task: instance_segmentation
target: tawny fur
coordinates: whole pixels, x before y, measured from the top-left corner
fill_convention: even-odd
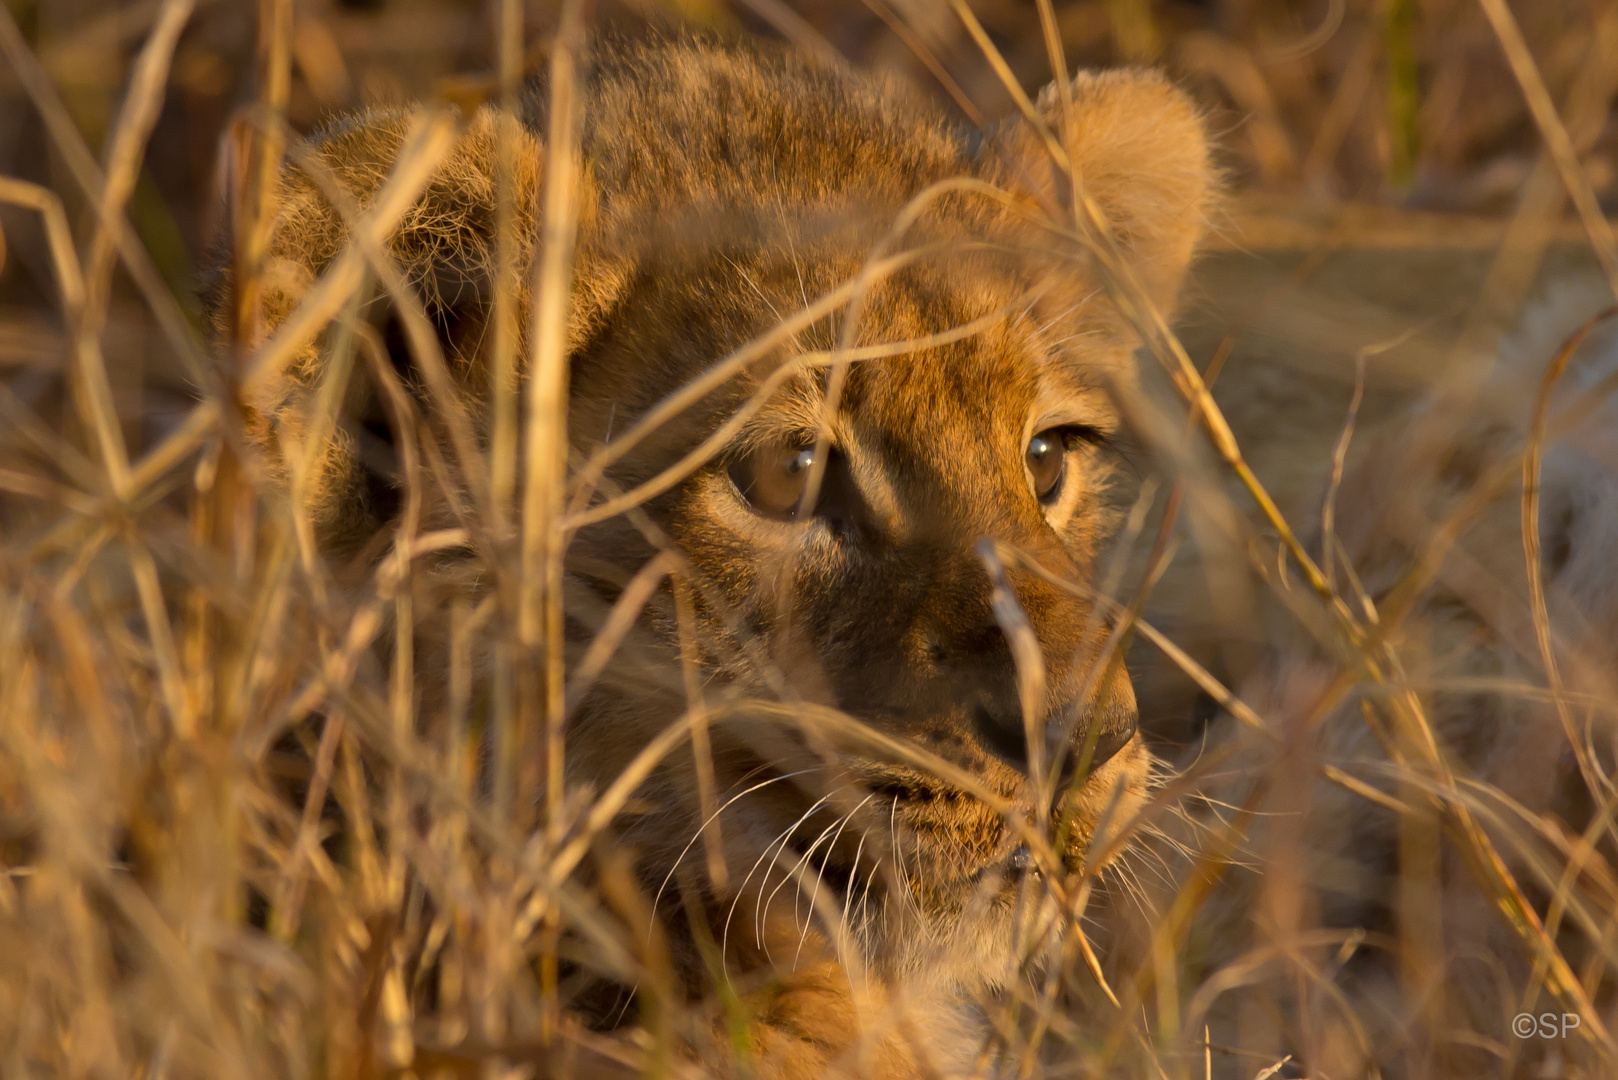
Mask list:
[[[811,301],[858,277],[874,251],[933,250],[864,290],[853,336],[846,311],[808,323],[613,461],[594,498],[642,485],[716,434],[777,371],[779,385],[713,453],[650,497],[641,517],[618,515],[579,530],[568,555],[570,636],[582,648],[629,577],[670,543],[694,610],[695,640],[682,651],[700,664],[720,800],[774,777],[719,818],[727,888],[706,883],[696,775],[689,752],[676,752],[637,793],[652,808],[621,826],[693,997],[711,992],[689,930],[693,911],[720,945],[747,1014],[754,1075],[907,1077],[962,1070],[981,1044],[967,1002],[1013,976],[1013,914],[1042,891],[1007,862],[1017,846],[1000,813],[950,784],[834,733],[814,746],[782,714],[835,707],[879,734],[935,754],[1011,804],[1028,798],[1015,664],[995,615],[980,540],[1005,543],[1082,588],[1068,591],[1013,566],[1008,580],[1042,652],[1050,756],[1099,739],[1110,755],[1055,812],[1074,818],[1064,859],[1077,868],[1105,814],[1116,828],[1142,798],[1150,759],[1134,732],[1134,699],[1120,663],[1087,671],[1111,625],[1082,592],[1115,517],[1107,436],[1120,425],[1110,390],[1131,381],[1135,337],[1075,245],[1053,241],[1028,219],[1071,191],[1053,180],[1044,143],[1016,123],[987,146],[892,88],[784,54],[688,43],[598,53],[588,67],[582,112],[582,199],[569,326],[569,443],[580,462],[624,433],[662,399]],[[1155,72],[1080,74],[1067,109],[1053,91],[1039,105],[1148,295],[1168,309],[1204,224],[1215,185],[1198,111]],[[446,164],[385,246],[434,322],[476,436],[487,441],[499,115],[486,108],[471,119]],[[284,173],[262,317],[272,332],[349,239],[344,215],[374,198],[399,151],[409,114],[386,110],[347,118],[313,141],[310,162]],[[569,780],[600,790],[687,705],[674,595],[657,593],[616,662],[572,708]],[[814,439],[827,387],[825,357],[845,344],[872,354],[852,364],[828,434],[842,468],[815,519],[786,523],[750,509],[727,472],[753,448]],[[307,464],[302,509],[332,556],[379,555],[400,495],[385,463],[368,462],[352,424]],[[293,475],[335,331],[307,345],[253,402],[252,427],[272,471]],[[545,85],[537,84],[523,113],[514,184],[519,279],[529,280],[544,176]],[[787,864],[846,878],[848,941],[804,920]],[[1090,434],[1065,449],[1066,477],[1048,506],[1035,499],[1023,455],[1033,434],[1062,424]],[[422,493],[419,528],[465,524],[467,493],[452,461]],[[440,566],[440,597],[499,591],[471,554]],[[1011,204],[958,184],[927,197],[904,235],[888,235],[911,199],[961,176],[1000,185]],[[424,644],[416,661],[425,713],[442,701],[442,655]],[[687,1033],[691,1053],[721,1063],[731,1042],[716,998],[712,1033]],[[403,382],[430,424],[436,410],[405,350],[395,350]],[[374,411],[383,389],[361,376],[347,394],[350,416]],[[928,338],[979,320],[977,333],[885,352],[879,346]],[[503,542],[473,528],[472,549]],[[747,929],[726,932],[738,904]],[[388,330],[382,304],[366,316]]]

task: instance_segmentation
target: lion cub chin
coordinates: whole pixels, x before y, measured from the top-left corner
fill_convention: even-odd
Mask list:
[[[629,861],[587,857],[576,876],[592,888],[616,879],[637,978],[576,961],[574,1011],[598,1029],[647,1022],[674,1000],[713,1019],[672,1034],[716,1069],[767,1077],[940,1075],[994,1059],[977,1004],[1055,952],[1077,919],[1080,884],[1126,840],[1152,764],[1136,733],[1135,699],[1093,580],[1117,516],[1119,400],[1134,388],[1135,326],[1110,299],[1109,277],[1139,306],[1170,310],[1214,197],[1206,136],[1191,101],[1152,71],[1083,73],[986,140],[884,84],[785,53],[688,42],[599,51],[583,65],[575,243],[566,305],[531,296],[549,176],[549,87],[533,85],[515,122],[487,107],[466,121],[430,173],[419,168],[421,116],[400,109],[363,112],[334,122],[279,179],[279,213],[258,295],[261,324],[289,349],[290,363],[248,385],[249,427],[265,468],[288,487],[332,567],[371,568],[401,531],[461,530],[467,541],[419,569],[417,612],[489,600],[499,619],[517,587],[488,472],[502,298],[526,357],[534,330],[566,345],[568,471],[563,598],[567,633],[566,779],[583,800],[634,774],[633,811],[595,825],[595,845]],[[353,246],[359,220],[379,243],[365,249],[382,287],[357,319],[319,335],[294,315]],[[451,710],[449,620],[416,617],[418,711],[428,725]],[[1108,272],[1076,238],[1074,183],[1104,220]],[[326,379],[346,333],[368,348],[334,398]],[[473,650],[473,709],[489,699],[498,650]],[[214,292],[221,330],[234,301],[227,271]],[[502,219],[517,270],[502,280],[497,236]]]

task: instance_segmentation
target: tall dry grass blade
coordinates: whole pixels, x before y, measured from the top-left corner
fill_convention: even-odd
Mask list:
[[[48,189],[26,181],[0,176],[0,201],[34,211],[40,215],[44,226],[51,263],[66,318],[71,322],[84,305],[86,292],[84,278],[72,241],[72,236],[60,198]]]
[[[0,9],[0,48],[45,123],[47,132],[89,203],[99,211],[105,178],[55,87],[25,41],[9,9]],[[148,254],[122,215],[116,219],[99,223],[115,238],[122,260],[170,344],[192,377],[211,387],[210,370],[197,336]]]
[[[274,199],[285,152],[285,141],[281,125],[290,92],[294,6],[291,0],[258,0],[257,48],[259,71],[259,106],[269,121],[256,129],[257,138],[248,146],[245,182],[232,205],[232,220],[235,310],[231,313],[234,340],[244,359],[262,338],[260,292],[265,257],[274,224]]]
[[[495,182],[496,210],[492,337],[489,373],[490,426],[489,437],[491,533],[503,539],[512,526],[511,518],[517,475],[520,375],[518,361],[522,335],[518,307],[522,273],[516,255],[527,246],[517,234],[516,195],[517,150],[521,130],[519,118],[524,32],[523,6],[516,0],[499,0],[497,53],[501,112],[498,123]],[[499,717],[497,723],[509,723],[509,718]]]
[[[933,48],[884,0],[862,0],[866,7],[877,15],[911,52],[919,59],[966,117],[979,129],[988,129],[988,121],[940,59]]]
[[[1515,17],[1504,0],[1478,0],[1495,33],[1546,146],[1553,158],[1564,185],[1586,229],[1592,249],[1614,294],[1618,298],[1618,243],[1586,176],[1571,138],[1558,113]]]
[[[697,777],[698,803],[708,875],[712,888],[722,895],[730,884],[724,857],[722,822],[718,819],[719,808],[712,749],[707,719],[708,710],[702,690],[701,655],[690,583],[677,569],[671,576],[681,657],[681,673],[688,711],[691,717],[692,756]]]
[[[117,257],[117,244],[107,223],[119,220],[134,189],[148,141],[162,107],[174,53],[195,6],[195,0],[163,0],[151,33],[136,62],[123,105],[110,138],[99,210],[85,261],[88,299],[87,331],[99,335],[104,326],[111,285],[110,277]]]
[[[1506,323],[1520,312],[1552,249],[1554,233],[1568,195],[1555,153],[1548,144],[1540,148],[1538,159],[1517,193],[1515,206],[1488,272],[1475,297],[1465,326],[1452,348],[1450,366],[1454,369],[1445,383],[1445,391],[1460,405],[1476,389],[1476,359],[1487,354]],[[1618,9],[1609,9],[1599,16],[1583,63],[1565,99],[1567,133],[1577,151],[1585,152],[1603,130],[1618,83]]]
[[[579,208],[579,161],[575,53],[582,43],[582,0],[570,0],[564,8],[562,28],[554,44],[549,82],[550,92],[541,246],[533,283],[525,440],[525,485],[523,507],[523,575],[519,611],[520,636],[524,644],[533,648],[546,641],[551,622],[544,607],[546,597],[559,590],[559,581],[552,582],[551,567],[560,568],[561,521],[567,462],[565,413],[567,388],[566,352],[574,254]],[[560,762],[550,765],[554,775]]]
[[[1328,585],[1336,591],[1335,568],[1338,564],[1341,545],[1336,533],[1336,508],[1347,456],[1364,396],[1366,355],[1364,349],[1356,353],[1354,388],[1343,425],[1332,455],[1331,468],[1321,514],[1322,557],[1323,569]],[[1343,554],[1342,559],[1346,563],[1348,558]]]
[[[523,762],[543,762],[543,773],[518,786],[519,796],[543,797],[545,833],[551,846],[557,846],[565,829],[564,723],[566,675],[564,653],[563,566],[567,537],[564,527],[568,458],[568,347],[574,256],[580,203],[579,94],[575,62],[584,41],[584,0],[564,0],[558,32],[552,44],[541,243],[531,288],[530,346],[526,403],[521,565],[517,603],[517,639],[527,655],[539,660],[540,692],[524,695],[529,707],[520,708],[514,745]],[[549,921],[544,934],[540,976],[542,1040],[548,1041],[561,1022],[557,991],[559,922]],[[532,764],[519,775],[531,776]],[[524,663],[531,675],[536,664]]]
[[[1073,177],[1073,168],[1065,147],[1050,129],[1029,98],[1001,52],[994,44],[981,23],[964,0],[949,0],[951,6],[1016,106],[1023,119],[1043,142],[1057,167],[1069,177]]]
[[[975,551],[988,573],[991,584],[991,612],[1012,653],[1027,756],[1027,775],[1032,787],[1035,812],[1039,820],[1047,819],[1052,798],[1045,763],[1047,752],[1046,714],[1045,705],[1047,682],[1044,659],[1036,633],[1011,584],[995,542],[983,539]]]
[[[129,464],[100,344],[109,305],[116,247],[106,223],[118,220],[133,189],[142,154],[161,107],[171,59],[181,33],[189,19],[195,0],[165,0],[155,27],[139,57],[122,110],[111,137],[98,217],[86,258],[84,306],[75,329],[79,376],[88,402],[113,493],[127,499]]]
[[[114,496],[122,500],[127,483],[128,461],[97,338],[88,326],[89,294],[82,266],[73,247],[65,213],[59,198],[47,189],[23,181],[0,177],[0,200],[39,212],[45,227],[48,248],[63,307],[64,320],[74,329],[74,398],[86,427],[96,440],[105,477],[105,486]]]
[[[1540,479],[1547,420],[1552,393],[1577,349],[1596,329],[1618,315],[1618,305],[1612,305],[1586,320],[1569,336],[1544,370],[1535,398],[1522,460],[1521,531],[1535,640],[1559,720],[1578,765],[1579,773],[1590,796],[1603,797],[1612,790],[1592,759],[1592,748],[1585,734],[1580,731],[1564,693],[1562,679],[1553,641],[1543,579],[1540,525]]]

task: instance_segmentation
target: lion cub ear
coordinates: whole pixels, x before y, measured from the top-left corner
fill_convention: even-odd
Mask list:
[[[1080,72],[1071,83],[1071,109],[1064,110],[1058,86],[1051,84],[1040,96],[1036,105],[1049,130],[1059,138],[1073,164],[1075,178],[1105,217],[1140,282],[1163,313],[1171,312],[1193,251],[1203,235],[1219,188],[1204,120],[1194,101],[1157,71],[1138,69]],[[1067,203],[1066,178],[1055,163],[1042,136],[1027,122],[1018,122],[1009,134],[1014,183],[1033,186],[1031,193],[1045,202]]]
[[[537,134],[486,106],[468,120],[381,246],[426,325],[469,408],[488,386],[497,291],[505,287],[497,260],[501,215],[498,184],[503,138],[512,138],[511,233],[516,324],[521,336],[528,326],[530,268],[541,236],[545,150]],[[249,440],[263,451],[272,478],[289,485],[295,460],[304,468],[303,499],[324,548],[338,553],[374,534],[400,508],[400,462],[397,424],[400,393],[425,416],[444,402],[422,389],[430,385],[426,339],[411,334],[409,314],[381,289],[353,327],[376,365],[361,367],[347,386],[343,414],[331,435],[308,456],[310,421],[338,333],[332,328],[301,338],[282,365],[245,389]],[[353,245],[352,223],[386,188],[417,127],[417,115],[406,109],[372,109],[342,118],[311,139],[304,153],[281,171],[275,191],[275,219],[253,303],[255,324],[266,340],[286,322],[322,276]],[[616,263],[597,252],[594,242],[595,189],[588,174],[581,179],[578,247],[567,333],[573,348],[604,321],[626,277]],[[207,294],[211,323],[222,336],[239,301],[227,249]],[[241,154],[227,150],[227,167]]]

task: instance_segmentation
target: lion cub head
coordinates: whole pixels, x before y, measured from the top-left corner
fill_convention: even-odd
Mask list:
[[[774,963],[853,948],[879,969],[954,984],[1001,980],[1011,971],[1018,896],[1043,895],[1040,875],[1080,866],[1100,830],[1117,830],[1142,799],[1150,758],[1135,734],[1135,701],[1091,582],[1112,521],[1119,388],[1129,385],[1137,338],[1072,232],[1040,221],[1073,221],[1073,193],[1052,144],[1108,223],[1136,286],[1167,310],[1201,230],[1211,189],[1206,139],[1191,103],[1152,72],[1087,73],[996,137],[967,133],[883,86],[791,58],[685,43],[597,57],[584,91],[579,222],[568,327],[570,480],[565,605],[571,664],[565,762],[570,781],[600,792],[682,716],[688,731],[636,791],[640,810],[618,824],[662,918],[707,918],[730,963]],[[386,245],[439,334],[464,410],[487,446],[499,116],[481,112]],[[350,232],[330,184],[369,206],[406,137],[406,115],[374,112],[335,126],[286,177],[265,302],[273,328],[336,256]],[[390,458],[357,421],[328,442],[303,485],[317,533],[333,552],[358,552],[400,513],[397,437]],[[311,339],[285,375],[255,399],[253,421],[272,468],[286,468],[285,444],[306,432],[327,345]],[[539,246],[548,92],[537,86],[523,120],[514,178],[524,267]],[[468,525],[453,455],[443,455],[438,481],[419,494],[418,527]],[[445,570],[446,589],[489,592],[500,538],[472,527],[463,573]],[[395,368],[425,417],[443,409],[409,350],[395,349]],[[352,391],[358,416],[384,395]]]

